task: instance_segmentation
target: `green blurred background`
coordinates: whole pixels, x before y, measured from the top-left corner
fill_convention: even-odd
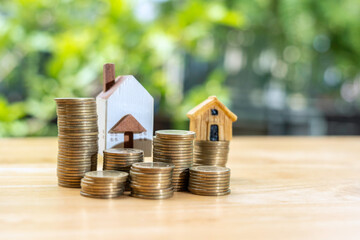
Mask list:
[[[113,0],[106,1],[76,0],[0,0],[0,137],[25,136],[56,136],[56,115],[54,98],[95,96],[101,91],[102,65],[107,62],[116,63],[116,75],[133,74],[155,98],[155,129],[172,128],[188,128],[186,112],[211,95],[216,95],[240,117],[234,126],[234,134],[253,135],[360,135],[360,70],[360,5],[359,0],[327,1],[303,0],[235,0],[219,1]]]

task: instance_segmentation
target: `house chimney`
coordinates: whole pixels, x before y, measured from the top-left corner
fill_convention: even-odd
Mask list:
[[[107,63],[103,65],[103,91],[105,92],[111,88],[115,83],[115,64],[109,63]]]

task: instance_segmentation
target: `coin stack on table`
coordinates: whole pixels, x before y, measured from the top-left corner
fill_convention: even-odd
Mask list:
[[[129,172],[132,164],[138,162],[143,162],[144,160],[144,154],[143,150],[130,148],[109,148],[111,149],[104,150],[104,162],[103,169],[106,170],[115,170]]]
[[[189,187],[188,188],[191,193],[199,195],[213,196],[217,196],[226,195],[230,193],[230,169],[225,167],[207,166],[195,166],[190,168]]]
[[[229,149],[229,141],[206,141],[196,140],[195,142],[194,153],[194,166],[203,165],[215,166],[219,166],[226,167],[228,157]]]
[[[140,198],[151,199],[164,199],[172,197],[174,191],[172,185],[172,173],[174,168],[173,164],[164,163],[156,162],[144,162],[142,163],[134,163],[131,167],[130,173],[131,185],[131,196]]]
[[[89,171],[96,170],[97,166],[98,140],[98,132],[96,106],[96,101],[92,98],[58,98],[54,100],[57,102],[58,144],[57,173],[59,186],[68,187],[75,187],[80,188],[80,182],[85,173]]]
[[[189,169],[193,162],[193,144],[195,136],[195,132],[182,130],[160,130],[155,132],[155,136],[153,142],[153,158],[154,162],[160,162],[171,163],[175,165],[174,171],[173,172],[172,183],[175,191],[186,191],[187,189],[189,173]]]
[[[87,172],[84,177],[81,181],[81,190],[80,194],[83,196],[97,198],[112,198],[119,197],[124,191],[124,186],[129,174],[125,172],[110,170],[106,171],[95,171]]]
[[[104,158],[103,169],[106,170],[115,170],[127,172],[129,173],[131,165],[134,163],[139,162],[143,162],[144,160],[144,154],[143,150],[130,148],[113,148],[105,150],[104,151]],[[129,181],[126,185],[126,190],[130,190],[129,183]]]

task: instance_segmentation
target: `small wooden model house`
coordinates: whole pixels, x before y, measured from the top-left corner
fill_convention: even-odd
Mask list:
[[[194,131],[196,134],[196,140],[215,141],[230,141],[232,138],[232,123],[237,120],[237,116],[233,113],[223,104],[218,100],[216,96],[210,96],[210,97],[194,108],[187,113],[187,116],[190,120],[190,131]]]
[[[114,64],[105,64],[103,70],[103,79],[104,77],[103,91],[96,97],[98,118],[99,138],[99,153],[103,155],[103,150],[116,147],[135,148],[144,150],[144,156],[151,156],[153,129],[153,121],[154,103],[153,98],[139,82],[132,75],[122,76],[118,76],[115,80],[115,68]]]

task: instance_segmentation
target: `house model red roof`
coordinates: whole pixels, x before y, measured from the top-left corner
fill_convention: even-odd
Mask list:
[[[146,132],[146,130],[131,114],[127,114],[129,115],[126,115],[117,122],[109,131],[109,133],[123,133],[127,132],[138,133]]]

